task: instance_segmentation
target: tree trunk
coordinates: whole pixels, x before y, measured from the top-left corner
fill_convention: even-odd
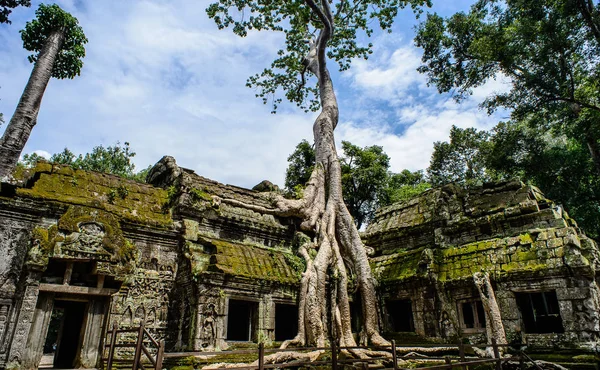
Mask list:
[[[47,85],[52,74],[52,70],[56,59],[64,41],[64,31],[60,29],[51,33],[46,40],[39,54],[38,59],[35,63],[30,77],[16,109],[4,133],[0,139],[0,180],[8,178],[16,166],[22,151],[36,122],[42,98]]]
[[[488,344],[492,344],[492,338],[495,338],[497,344],[502,345],[507,344],[506,336],[502,320],[500,311],[489,276],[488,272],[480,272],[473,275],[474,282],[478,289],[482,303],[483,308],[485,312],[486,324],[486,333]],[[504,351],[505,347],[499,347],[500,354]],[[494,355],[490,348],[488,348],[489,355]]]
[[[375,288],[376,282],[372,275],[366,251],[354,222],[344,202],[342,193],[341,168],[334,141],[334,130],[338,122],[338,106],[331,78],[326,65],[326,48],[333,29],[333,18],[328,0],[322,0],[318,6],[314,0],[304,0],[324,26],[316,40],[311,41],[310,51],[304,62],[308,70],[318,77],[321,111],[313,126],[315,145],[316,164],[301,200],[290,200],[278,196],[275,210],[241,203],[235,200],[225,199],[220,201],[259,211],[285,216],[296,216],[302,219],[301,229],[313,238],[299,249],[299,253],[306,261],[307,267],[302,277],[299,295],[299,331],[297,337],[282,344],[283,349],[291,344],[324,347],[327,340],[335,340],[342,346],[357,346],[351,331],[351,321],[348,288],[348,269],[354,272],[361,299],[364,325],[360,336],[362,344],[386,345],[390,344],[379,333],[379,321],[377,300]],[[310,249],[316,251],[316,256],[311,257]],[[328,288],[332,299],[327,299]]]
[[[600,149],[598,148],[598,144],[595,138],[590,134],[589,129],[588,129],[585,140],[591,157],[593,161],[595,170],[597,175],[600,176]]]
[[[600,44],[600,28],[593,18],[593,14],[595,11],[595,6],[591,0],[577,0],[577,5],[582,16],[584,20],[590,31],[598,43]]]

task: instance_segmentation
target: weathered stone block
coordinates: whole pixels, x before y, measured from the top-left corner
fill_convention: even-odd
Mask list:
[[[563,239],[561,238],[552,238],[547,241],[547,247],[550,248],[555,248],[559,247],[563,245]]]

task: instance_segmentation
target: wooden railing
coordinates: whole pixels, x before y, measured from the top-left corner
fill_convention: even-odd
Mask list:
[[[108,355],[102,360],[106,362],[106,369],[111,370],[115,361],[126,362],[132,362],[132,370],[145,369],[143,361],[147,366],[149,362],[155,370],[162,370],[162,365],[165,345],[163,340],[159,341],[155,340],[145,327],[143,322],[138,328],[129,328],[119,329],[116,323],[113,326],[112,330],[107,333],[105,348],[108,348]],[[135,348],[133,359],[129,358],[115,358],[115,351],[119,348]],[[136,333],[137,335],[135,342],[121,342],[118,340],[119,334]],[[154,347],[154,355],[146,345],[145,342]],[[143,354],[146,361],[144,361]]]
[[[406,360],[415,359],[443,362],[442,364],[426,367],[419,367],[419,370],[442,370],[456,368],[467,370],[469,366],[487,364],[494,364],[495,370],[501,370],[506,362],[518,362],[520,368],[524,369],[526,363],[532,363],[537,369],[542,370],[536,363],[519,348],[514,355],[500,357],[500,348],[508,348],[514,346],[506,345],[500,345],[493,341],[491,345],[473,345],[458,343],[456,345],[436,344],[435,347],[447,348],[448,351],[458,351],[458,358],[448,356],[438,357],[432,356],[422,357],[411,355],[399,355],[399,351],[402,347],[397,346],[393,340],[391,346],[369,347],[337,347],[334,342],[330,347],[319,348],[315,347],[290,348],[284,349],[265,348],[264,344],[260,343],[257,350],[242,350],[211,352],[190,352],[164,353],[164,359],[174,359],[192,356],[201,356],[206,357],[222,355],[245,355],[253,353],[257,354],[258,360],[256,365],[236,366],[235,370],[247,370],[297,367],[309,365],[314,366],[331,366],[331,369],[335,370],[349,364],[367,369],[370,364],[383,360],[391,361],[392,367],[377,367],[381,370],[407,370],[398,366],[398,359]],[[317,350],[331,352],[331,358],[326,360],[310,361],[292,361],[287,363],[265,364],[265,355],[286,351],[301,352],[308,352]],[[357,358],[346,359],[339,356],[340,351],[351,351],[354,350],[366,350],[391,352],[391,356],[379,356],[361,359]],[[466,357],[465,351],[470,348],[485,348],[492,347],[493,351],[493,358]]]
[[[525,363],[531,363],[539,370],[543,369],[520,348],[513,355],[502,357],[500,353],[500,348],[515,347],[510,345],[498,345],[494,339],[491,345],[471,345],[460,342],[455,345],[443,344],[436,344],[432,346],[451,351],[458,351],[458,358],[447,356],[439,357],[431,356],[423,357],[412,355],[401,355],[397,352],[404,347],[398,347],[393,339],[390,346],[366,347],[362,346],[352,347],[338,347],[333,341],[330,347],[308,347],[283,349],[265,348],[264,344],[260,343],[257,350],[244,350],[209,352],[183,352],[165,353],[165,346],[164,341],[156,341],[142,323],[139,327],[118,329],[116,322],[107,334],[105,349],[108,348],[108,355],[103,360],[106,364],[106,370],[112,370],[115,360],[125,363],[132,363],[132,370],[143,370],[150,365],[156,370],[162,369],[164,359],[174,359],[192,356],[201,356],[206,357],[222,355],[232,355],[257,353],[257,365],[236,366],[235,370],[260,370],[276,368],[284,368],[304,366],[330,366],[334,370],[349,364],[368,369],[370,364],[383,360],[391,363],[392,367],[385,368],[378,366],[379,370],[407,370],[398,366],[399,359],[406,360],[417,359],[444,363],[427,367],[420,367],[419,370],[443,370],[457,368],[468,370],[471,365],[494,364],[495,370],[501,370],[506,362],[518,362],[521,369],[525,369]],[[299,360],[286,363],[265,364],[265,355],[286,351],[301,352],[308,352],[317,350],[329,352],[331,356],[328,360],[306,361]],[[354,350],[386,351],[391,355],[391,360],[389,355],[364,358],[340,358],[340,352]],[[466,357],[466,349],[485,348],[492,347],[493,358]],[[131,350],[126,358],[115,358],[115,351],[120,348],[136,348],[131,359]],[[132,339],[136,341],[119,340],[119,334],[133,333]],[[146,343],[150,346],[155,348],[147,348]]]

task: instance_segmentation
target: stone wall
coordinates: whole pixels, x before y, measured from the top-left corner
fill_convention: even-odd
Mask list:
[[[2,184],[0,191],[0,251],[5,257],[0,262],[0,368],[9,366],[37,368],[55,310],[84,301],[82,328],[76,358],[66,366],[98,367],[106,333],[114,325],[122,328],[138,326],[142,321],[155,338],[166,340],[167,350],[194,350],[228,348],[227,326],[229,305],[233,302],[250,307],[253,311],[251,340],[274,340],[274,309],[276,303],[295,304],[297,284],[302,265],[290,249],[294,235],[294,220],[282,219],[217,202],[217,199],[232,199],[270,208],[269,198],[257,192],[208,180],[176,165],[173,159],[166,157],[156,165],[151,175],[154,186],[138,183],[110,175],[76,170],[64,166],[39,163],[36,168],[19,172],[17,184]]]
[[[537,188],[516,181],[467,190],[451,186],[430,190],[415,199],[380,210],[364,235],[366,243],[375,249],[376,254],[371,260],[375,277],[380,281],[383,309],[389,300],[411,299],[416,333],[426,336],[449,339],[458,335],[472,336],[474,340],[484,340],[485,328],[465,328],[465,316],[460,311],[461,307],[469,308],[479,297],[473,281],[473,273],[484,272],[489,274],[495,287],[498,302],[509,339],[547,346],[588,346],[600,338],[598,288],[595,279],[600,260],[596,243],[584,235],[561,207],[546,199]],[[516,297],[522,294],[534,294],[533,298],[557,299],[563,328],[556,329],[557,333],[527,333],[523,309],[518,306]]]
[[[225,349],[237,341],[275,341],[278,306],[294,322],[293,308],[304,263],[294,252],[295,234],[299,220],[278,217],[234,205],[240,202],[271,209],[272,195],[212,181],[176,165],[174,159],[165,156],[150,172],[148,185],[112,176],[40,162],[36,168],[19,173],[17,184],[0,184],[0,329],[0,366],[37,367],[56,310],[77,309],[75,302],[85,302],[78,356],[70,366],[99,367],[105,333],[114,325],[122,328],[136,326],[143,322],[156,339],[165,339],[168,351]],[[376,250],[370,261],[378,282],[383,327],[387,332],[400,328],[437,340],[454,340],[463,335],[475,341],[485,341],[484,318],[477,316],[478,296],[472,274],[483,271],[490,274],[509,340],[526,342],[533,345],[586,347],[600,338],[600,298],[596,274],[600,265],[597,245],[581,233],[577,226],[559,206],[546,199],[539,190],[516,181],[467,190],[452,186],[429,190],[417,198],[381,209],[364,235],[365,244]],[[522,300],[541,299],[560,313],[560,333],[527,333]],[[556,319],[557,312],[549,312],[549,319]],[[473,317],[464,314],[471,308]]]

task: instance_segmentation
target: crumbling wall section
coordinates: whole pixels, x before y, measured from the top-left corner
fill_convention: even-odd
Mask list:
[[[576,346],[594,342],[600,337],[597,275],[600,260],[597,244],[584,235],[576,224],[560,206],[545,198],[539,189],[515,181],[466,190],[452,185],[430,190],[415,199],[381,209],[364,235],[365,243],[376,250],[371,262],[374,273],[380,283],[383,300],[408,294],[414,303],[416,333],[449,339],[454,335],[466,335],[475,338],[484,332],[483,319],[477,316],[478,295],[474,289],[473,274],[480,272],[490,273],[509,339],[544,346]],[[527,332],[527,309],[516,304],[518,299],[556,299],[560,312],[547,314],[560,316],[562,327],[557,324],[553,333]],[[422,291],[438,291],[434,296],[435,307],[428,311],[436,316],[434,333],[426,334],[418,320],[426,319],[423,314]]]

